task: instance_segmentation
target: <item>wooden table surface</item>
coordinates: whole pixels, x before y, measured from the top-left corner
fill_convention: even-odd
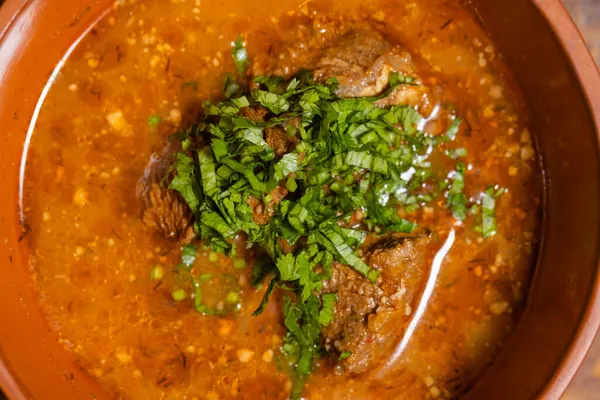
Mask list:
[[[564,395],[563,400],[600,400],[600,337],[598,337],[589,353],[580,370]],[[580,29],[598,65],[600,65],[600,0],[563,0],[563,2],[570,12],[573,18]]]
[[[600,337],[598,337],[589,353],[580,370],[564,395],[562,400],[600,400]],[[563,0],[563,2],[568,9],[583,34],[590,49],[598,64],[600,65],[600,0]],[[0,390],[0,400],[5,398]],[[5,1],[0,0],[0,6]]]

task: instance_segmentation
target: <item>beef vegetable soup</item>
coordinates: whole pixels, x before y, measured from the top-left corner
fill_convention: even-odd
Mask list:
[[[63,67],[42,107],[28,154],[23,208],[33,252],[31,271],[44,312],[60,343],[73,354],[81,368],[101,383],[110,398],[177,399],[408,399],[461,397],[491,363],[517,323],[533,269],[538,233],[542,180],[525,104],[500,55],[473,18],[454,1],[432,0],[260,1],[120,0],[80,43]]]

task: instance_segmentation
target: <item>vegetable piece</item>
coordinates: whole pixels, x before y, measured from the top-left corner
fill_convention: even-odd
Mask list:
[[[337,299],[337,295],[333,293],[325,294],[321,296],[322,303],[322,307],[319,313],[318,320],[321,326],[326,327],[330,324],[333,319],[334,315],[334,310]]]
[[[159,266],[156,266],[152,269],[150,274],[151,276],[151,280],[160,280],[163,278],[164,274],[164,269],[162,266],[158,265]]]
[[[171,293],[173,300],[177,301],[178,302],[184,300],[186,296],[186,293],[184,289],[176,289]]]
[[[246,265],[246,263],[244,259],[242,258],[238,258],[233,260],[233,267],[237,269],[243,269]]]
[[[504,189],[495,190],[493,186],[490,186],[483,192],[481,201],[482,217],[482,234],[484,238],[490,237],[496,235],[496,224],[495,213],[496,199],[504,193]]]
[[[232,56],[237,69],[237,71],[240,76],[245,75],[247,69],[249,65],[248,53],[242,38],[243,37],[239,36],[236,41],[232,43]]]
[[[466,218],[467,208],[467,199],[464,193],[462,192],[464,187],[464,179],[465,165],[462,163],[458,163],[452,177],[452,183],[448,193],[448,206],[452,211],[455,218],[462,221]]]
[[[182,263],[185,267],[190,268],[192,268],[191,267],[195,261],[196,257],[197,248],[196,246],[192,244],[188,244],[183,247],[182,252]]]
[[[201,190],[197,183],[196,169],[192,158],[182,153],[178,153],[175,165],[177,174],[171,182],[168,188],[178,191],[182,196],[192,211],[196,212],[199,206],[201,197]]]
[[[278,281],[278,279],[276,278],[272,278],[266,290],[262,300],[259,306],[252,314],[253,316],[257,316],[261,314],[263,312],[267,305],[270,297]]]
[[[148,117],[148,125],[151,130],[153,130],[164,120],[158,115],[152,115]]]
[[[446,139],[449,140],[454,140],[459,131],[462,122],[462,118],[455,117],[452,121],[448,129],[445,134]]]

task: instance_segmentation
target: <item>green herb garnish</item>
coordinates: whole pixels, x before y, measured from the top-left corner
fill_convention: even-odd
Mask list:
[[[448,192],[448,206],[452,211],[455,218],[462,221],[466,218],[468,200],[463,192],[464,186],[464,181],[465,165],[462,163],[458,163],[452,177],[452,183]]]
[[[459,162],[444,185],[438,185],[428,159],[434,148],[446,145],[458,135],[461,120],[455,117],[446,133],[437,137],[418,130],[423,117],[409,105],[396,105],[386,108],[377,105],[378,100],[392,93],[397,85],[418,85],[415,79],[393,72],[390,76],[390,86],[381,96],[370,98],[341,98],[336,95],[337,79],[331,79],[324,83],[315,82],[310,71],[303,71],[287,83],[282,77],[257,77],[253,79],[259,88],[251,91],[229,77],[225,89],[226,100],[205,104],[204,116],[197,124],[178,136],[183,141],[188,140],[185,154],[178,154],[175,164],[176,175],[169,187],[181,194],[195,215],[195,232],[213,251],[208,258],[214,263],[217,252],[231,255],[234,268],[245,268],[245,261],[236,256],[235,236],[242,231],[247,239],[247,247],[254,247],[259,255],[252,273],[252,285],[261,285],[267,275],[271,275],[262,302],[252,315],[258,315],[264,310],[273,291],[278,287],[286,291],[283,304],[284,323],[288,331],[282,350],[298,378],[292,390],[292,398],[298,398],[315,359],[321,352],[321,330],[333,321],[337,295],[332,293],[322,293],[323,281],[330,278],[334,261],[349,266],[374,283],[380,273],[368,265],[357,253],[367,234],[378,235],[395,232],[412,233],[417,227],[416,223],[400,216],[400,210],[410,212],[438,200],[445,189],[448,207],[457,220],[466,219],[469,202],[464,192],[465,165]],[[249,61],[242,39],[238,38],[231,51],[240,77],[245,74]],[[484,199],[484,236],[490,236],[495,230],[493,219],[493,202]],[[218,314],[202,303],[202,282],[196,278],[193,283],[196,309],[207,315]],[[452,159],[466,155],[465,149],[441,150]],[[226,298],[227,303],[239,301],[238,293],[231,291]],[[184,266],[194,260],[184,247]],[[349,223],[358,210],[362,217],[358,224]],[[294,250],[283,253],[281,242],[286,242]],[[351,352],[340,353],[339,361],[349,357]],[[191,143],[206,143],[206,147],[194,148]]]
[[[148,118],[147,122],[150,129],[152,131],[156,130],[157,126],[164,120],[158,115],[152,115]]]
[[[483,237],[488,237],[496,235],[496,226],[495,213],[496,199],[504,193],[505,189],[501,188],[496,190],[494,187],[490,186],[483,192],[481,201],[482,217],[482,223],[481,228]]]
[[[196,257],[197,247],[191,244],[190,244],[183,246],[182,255],[182,264],[187,268],[191,268],[192,265],[195,261]]]
[[[239,36],[236,41],[232,45],[232,56],[237,68],[238,73],[240,76],[244,75],[247,69],[249,62],[248,53],[241,36]]]
[[[173,300],[177,301],[178,302],[184,300],[186,296],[186,293],[184,289],[176,289],[171,293]]]

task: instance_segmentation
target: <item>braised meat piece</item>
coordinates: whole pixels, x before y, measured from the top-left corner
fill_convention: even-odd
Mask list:
[[[240,112],[244,117],[249,119],[255,122],[261,122],[265,121],[265,118],[268,113],[267,109],[261,106],[254,106],[252,107],[245,107],[240,110]]]
[[[265,140],[270,147],[272,148],[275,154],[278,158],[289,152],[294,143],[288,136],[285,130],[281,126],[267,127],[264,132]]]
[[[426,277],[425,250],[430,239],[425,236],[420,237],[395,237],[380,241],[364,250],[363,258],[371,267],[380,271],[381,275],[377,282],[373,283],[349,267],[339,264],[334,266],[332,278],[324,284],[324,292],[334,292],[338,295],[333,322],[323,331],[325,346],[328,350],[334,349],[339,352],[350,351],[353,355],[339,364],[338,373],[360,374],[372,369],[383,363],[401,339],[423,286],[423,281]]]
[[[193,227],[194,217],[186,202],[179,193],[167,187],[172,178],[170,168],[175,150],[168,146],[161,155],[154,154],[145,170],[143,177],[137,183],[137,193],[142,205],[142,220],[151,229],[164,235],[169,238],[188,243],[196,236]]]
[[[273,216],[275,212],[275,207],[288,195],[288,189],[283,185],[277,185],[269,194],[269,198],[271,199],[268,203],[266,208],[263,201],[253,196],[249,196],[247,202],[253,210],[254,222],[261,225],[267,224]]]
[[[338,95],[342,97],[356,97],[375,96],[381,93],[389,84],[390,72],[394,71],[410,76],[414,76],[415,70],[410,54],[398,47],[392,45],[388,42],[377,32],[370,28],[361,26],[350,30],[333,41],[331,45],[323,51],[323,55],[317,64],[317,68],[314,72],[314,76],[319,80],[325,80],[334,76],[339,82]]]

